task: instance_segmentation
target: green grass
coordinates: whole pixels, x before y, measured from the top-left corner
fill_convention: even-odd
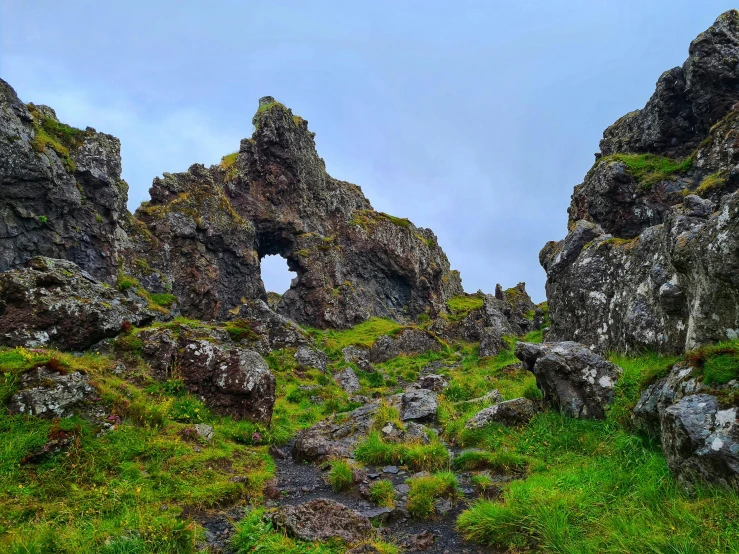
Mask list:
[[[447,306],[450,312],[447,316],[448,320],[455,321],[461,320],[473,310],[482,308],[484,300],[482,295],[465,294],[450,298],[447,302]]]
[[[351,487],[353,483],[353,474],[352,469],[348,462],[343,460],[340,460],[332,462],[328,478],[333,489],[338,492],[343,491]]]
[[[449,457],[446,449],[439,441],[434,441],[429,444],[408,443],[404,444],[384,442],[378,432],[371,432],[364,441],[359,444],[355,451],[355,459],[368,465],[384,465],[388,464],[403,465],[414,471],[431,471],[448,468],[449,464]]]
[[[723,171],[720,171],[709,175],[703,179],[697,189],[691,192],[688,188],[684,192],[684,194],[695,194],[704,197],[721,190],[727,184],[727,173]]]
[[[75,416],[57,421],[10,415],[3,406],[0,414],[0,552],[63,552],[67,553],[110,552],[192,552],[203,530],[187,516],[185,511],[260,499],[263,484],[273,476],[274,466],[265,446],[249,447],[227,438],[226,430],[241,423],[212,415],[198,400],[191,399],[193,409],[199,409],[198,419],[206,421],[216,429],[215,438],[208,444],[183,438],[189,423],[180,423],[176,406],[179,400],[188,398],[176,385],[151,383],[139,375],[139,385],[125,381],[112,372],[115,364],[106,357],[89,354],[79,357],[50,350],[0,349],[0,399],[3,405],[18,387],[18,376],[26,370],[44,363],[64,371],[85,370],[97,387],[101,405],[117,425],[115,429],[101,436],[93,425]],[[75,439],[68,451],[51,456],[34,465],[23,463],[24,458],[61,432],[73,433]],[[247,476],[245,481],[232,481],[232,476]]]
[[[384,335],[391,334],[403,328],[403,326],[392,320],[381,318],[373,318],[361,323],[350,329],[344,330],[327,330],[323,331],[309,328],[309,332],[314,336],[318,343],[322,345],[330,357],[337,360],[341,359],[341,350],[346,347],[352,345],[368,348],[372,346],[379,336]]]
[[[167,293],[151,293],[150,297],[153,303],[157,305],[165,308],[169,308],[177,301],[177,297],[171,294]]]
[[[462,453],[454,459],[454,467],[459,470],[467,471],[471,470],[488,469],[498,472],[507,473],[521,472],[526,469],[527,463],[526,458],[518,453],[506,450],[500,450],[495,452],[477,451],[468,451]]]
[[[428,518],[435,514],[435,501],[442,497],[455,498],[457,494],[457,479],[453,472],[446,471],[444,472],[438,472],[428,476],[423,476],[411,478],[407,481],[410,488],[406,508],[413,515],[420,518]]]
[[[704,364],[703,370],[704,374],[704,383],[709,384],[724,384],[739,378],[739,354],[735,353],[726,353],[714,356],[707,360]]]
[[[396,492],[392,482],[383,479],[374,482],[370,485],[369,492],[370,500],[376,504],[383,507],[393,508],[395,506]]]
[[[651,154],[613,154],[613,155],[602,157],[597,163],[613,162],[618,161],[624,163],[628,169],[644,190],[648,190],[655,184],[661,181],[675,178],[686,173],[692,166],[693,158],[689,157],[680,160],[676,160]]]

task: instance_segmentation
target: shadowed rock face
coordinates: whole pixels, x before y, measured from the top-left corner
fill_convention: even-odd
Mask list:
[[[175,294],[182,314],[199,319],[225,319],[234,317],[247,300],[268,300],[260,274],[260,260],[266,255],[281,254],[297,277],[290,290],[279,300],[276,311],[301,323],[322,327],[347,327],[377,315],[406,321],[426,312],[433,316],[444,310],[446,299],[462,292],[459,274],[452,270],[432,231],[416,227],[410,221],[375,212],[359,187],[328,176],[306,122],[270,97],[263,98],[254,119],[256,130],[252,138],[243,140],[238,153],[222,164],[208,168],[194,164],[187,172],[156,177],[150,190],[151,201],[143,204],[133,217],[126,211],[127,185],[122,180],[119,140],[89,128],[83,131],[59,123],[50,107],[23,104],[9,85],[0,80],[0,272],[22,266],[27,259],[38,255],[71,260],[96,278],[114,284],[120,271],[137,279],[149,292]]]
[[[116,257],[124,223],[128,215],[126,207],[128,185],[121,179],[120,144],[116,138],[88,128],[83,131],[59,123],[53,110],[45,106],[24,105],[10,86],[0,78],[0,272],[24,266],[25,261],[35,256],[67,259],[74,262],[98,279],[113,283],[117,272]]]
[[[601,147],[604,155],[575,189],[569,210],[571,231],[563,241],[548,243],[540,253],[540,261],[546,272],[551,325],[548,341],[576,340],[602,353],[612,350],[627,352],[643,349],[679,352],[705,343],[739,337],[739,283],[736,270],[739,259],[736,229],[739,219],[739,76],[739,13],[733,10],[719,17],[715,24],[691,44],[689,60],[682,67],[662,75],[655,94],[644,109],[624,117],[605,132]],[[659,164],[671,164],[671,169],[652,169],[642,174],[635,167],[645,159],[636,156],[644,153],[683,158],[678,160],[659,159]]]

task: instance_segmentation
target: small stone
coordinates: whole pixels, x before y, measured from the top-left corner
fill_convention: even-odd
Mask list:
[[[381,475],[381,473],[370,473],[367,475],[369,479],[374,479],[372,480],[379,478]]]
[[[399,470],[397,466],[385,466],[382,471],[385,473],[394,474],[398,474]]]
[[[210,425],[202,424],[195,424],[194,428],[198,436],[199,436],[207,441],[211,441],[214,436],[214,429]]]

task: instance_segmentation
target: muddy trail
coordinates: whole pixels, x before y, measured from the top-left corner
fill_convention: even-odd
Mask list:
[[[429,554],[496,554],[497,550],[465,542],[455,528],[457,516],[472,502],[482,495],[470,481],[471,474],[463,472],[456,474],[459,483],[460,497],[453,500],[440,499],[436,505],[437,514],[430,519],[419,519],[412,516],[404,508],[409,488],[406,482],[414,474],[401,467],[393,466],[377,467],[369,466],[364,468],[366,477],[346,491],[336,493],[328,482],[328,464],[322,466],[294,461],[290,453],[292,449],[292,442],[280,451],[285,456],[275,455],[277,485],[280,491],[280,498],[268,502],[268,506],[300,505],[315,499],[324,498],[338,502],[368,517],[379,529],[382,539],[401,546],[404,552],[425,552]],[[392,481],[398,497],[395,509],[379,507],[365,496],[370,484],[379,478]],[[505,475],[492,475],[491,479],[502,484],[511,479]],[[489,498],[497,496],[501,490],[495,487],[482,496]]]

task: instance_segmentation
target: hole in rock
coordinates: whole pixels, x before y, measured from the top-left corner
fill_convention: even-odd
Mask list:
[[[273,292],[282,295],[291,287],[291,281],[298,275],[290,270],[286,259],[279,255],[265,255],[261,261],[261,277],[267,292]]]

